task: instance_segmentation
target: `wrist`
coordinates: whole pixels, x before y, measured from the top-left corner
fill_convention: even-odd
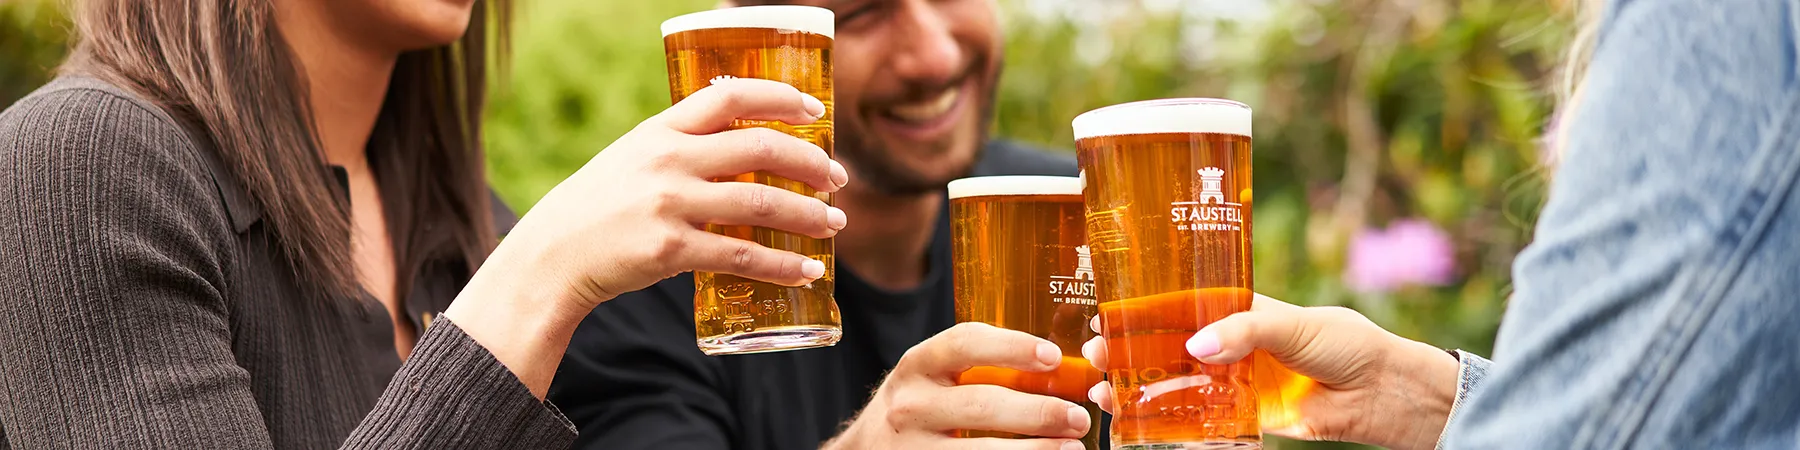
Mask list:
[[[1383,393],[1375,410],[1391,420],[1384,420],[1381,426],[1385,431],[1369,443],[1396,449],[1433,449],[1446,425],[1456,398],[1456,389],[1460,368],[1458,360],[1441,349],[1419,342],[1391,335],[1394,342],[1388,353]]]
[[[864,409],[853,418],[838,435],[821,446],[821,450],[838,450],[872,448],[874,447],[863,442],[867,440],[863,438],[864,432],[870,422],[885,422],[885,418],[879,417],[881,409],[878,405],[882,402],[878,393]]]
[[[544,280],[549,271],[535,269],[533,264],[512,260],[498,248],[479,271],[474,274],[443,315],[454,322],[512,372],[538,399],[544,397],[574,331],[588,311],[578,307],[564,283]]]

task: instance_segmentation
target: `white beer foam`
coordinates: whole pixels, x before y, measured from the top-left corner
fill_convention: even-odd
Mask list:
[[[1165,133],[1215,133],[1251,136],[1252,110],[1246,105],[1231,100],[1196,98],[1179,98],[1133,102],[1100,108],[1079,115],[1072,120],[1073,133],[1077,140],[1091,137]]]
[[[831,10],[817,7],[788,5],[768,5],[725,8],[691,13],[666,20],[660,25],[663,36],[686,31],[725,28],[767,28],[785,30],[794,30],[823,35],[834,39],[835,15]]]
[[[1081,180],[1076,177],[1054,176],[986,176],[957,179],[950,182],[947,187],[949,198],[954,199],[968,197],[1010,195],[1081,195]]]

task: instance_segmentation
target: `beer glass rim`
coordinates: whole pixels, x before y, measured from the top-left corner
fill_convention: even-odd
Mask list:
[[[963,178],[951,181],[947,186],[948,195],[950,199],[991,196],[1046,195],[1082,195],[1079,177],[1054,176],[1010,175],[1012,176],[984,176]]]
[[[677,33],[696,30],[730,28],[761,28],[798,31],[821,35],[834,39],[835,25],[835,15],[831,10],[812,6],[790,5],[757,5],[715,9],[691,13],[668,19],[661,24],[661,30],[664,37]]]
[[[1251,108],[1246,104],[1228,99],[1208,98],[1171,98],[1130,102],[1102,107],[1077,115],[1071,123],[1076,140],[1093,137],[1167,133],[1215,133],[1251,136]]]

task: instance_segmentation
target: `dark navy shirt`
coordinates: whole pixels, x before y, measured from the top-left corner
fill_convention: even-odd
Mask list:
[[[693,309],[694,283],[689,273],[607,302],[587,317],[576,333],[549,395],[581,431],[576,449],[813,449],[838,434],[842,425],[852,419],[907,349],[954,324],[948,213],[940,212],[927,255],[928,275],[916,289],[894,293],[867,284],[850,267],[838,266],[835,297],[840,309],[844,335],[834,347],[762,354],[708,357],[696,348]],[[972,172],[976,175],[1076,175],[1073,156],[1045,152],[1002,141],[989,142]]]

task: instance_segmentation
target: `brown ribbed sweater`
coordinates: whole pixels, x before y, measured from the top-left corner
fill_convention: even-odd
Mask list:
[[[64,77],[0,113],[0,431],[0,448],[567,448],[575,430],[551,405],[537,400],[491,354],[447,320],[429,320],[445,308],[467,277],[451,264],[427,265],[405,305],[416,324],[430,323],[404,365],[395,354],[391,321],[380,303],[368,297],[333,302],[303,299],[247,192],[230,177],[211,148],[158,107],[117,88],[92,79]]]

